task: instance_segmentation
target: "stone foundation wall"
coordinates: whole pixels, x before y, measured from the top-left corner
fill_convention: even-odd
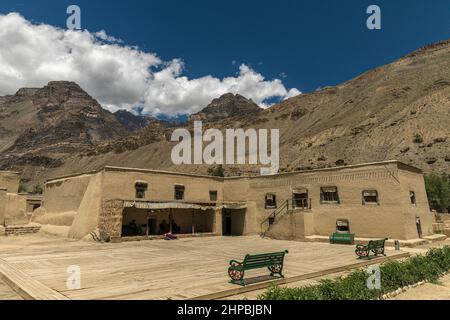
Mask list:
[[[115,238],[120,238],[122,230],[122,214],[124,209],[123,202],[124,201],[116,200],[103,201],[101,212],[99,216],[98,225],[99,232],[101,241],[108,242]]]
[[[30,225],[28,226],[12,226],[4,228],[4,231],[6,236],[10,236],[14,235],[17,236],[21,235],[38,233],[40,231],[41,227],[40,225]]]

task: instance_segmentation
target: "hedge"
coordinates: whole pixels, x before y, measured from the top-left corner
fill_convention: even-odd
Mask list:
[[[369,289],[367,286],[368,273],[362,269],[354,271],[345,277],[341,277],[331,280],[321,280],[319,284],[305,287],[293,288],[282,288],[273,286],[257,298],[261,300],[373,300],[382,299],[383,295],[394,291],[400,288],[418,283],[423,281],[434,282],[450,270],[450,246],[446,246],[442,248],[432,249],[424,255],[419,255],[411,257],[402,261],[390,261],[385,263],[380,266],[381,276],[381,289]]]

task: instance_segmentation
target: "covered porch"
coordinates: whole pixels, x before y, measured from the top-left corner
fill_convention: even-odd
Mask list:
[[[116,239],[119,238],[123,241],[133,240],[159,239],[164,235],[169,233],[182,237],[210,236],[223,234],[223,212],[245,212],[247,206],[246,203],[226,202],[196,202],[174,201],[146,201],[124,200],[115,200],[108,203],[113,203],[117,215],[120,211],[120,217],[117,217],[114,232],[110,236]],[[110,225],[114,219],[107,212],[111,205],[104,205],[103,208],[102,220],[105,225]],[[99,225],[99,230],[106,229]]]

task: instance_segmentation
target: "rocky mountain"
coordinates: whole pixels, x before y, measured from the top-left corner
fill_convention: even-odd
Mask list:
[[[119,110],[114,113],[114,115],[116,118],[128,131],[133,132],[137,131],[144,128],[151,123],[157,122],[157,119],[154,118],[149,116],[143,116],[135,115],[132,113],[128,111],[124,110]]]
[[[418,50],[392,63],[369,71],[345,83],[289,99],[264,110],[242,96],[229,94],[216,99],[202,111],[190,117],[190,122],[181,126],[192,129],[192,120],[203,120],[206,126],[223,130],[227,128],[280,129],[280,153],[281,171],[288,171],[396,159],[421,168],[426,172],[450,172],[450,41],[444,41]],[[184,165],[180,167],[172,164],[170,155],[174,143],[169,140],[174,129],[160,121],[152,122],[140,129],[141,122],[128,115],[118,117],[102,109],[100,105],[74,83],[54,82],[42,89],[21,89],[13,96],[0,97],[0,169],[10,169],[23,171],[23,178],[31,183],[42,182],[45,178],[96,169],[106,165],[112,165],[206,173],[209,166]],[[259,172],[257,166],[225,166],[227,175]]]
[[[198,120],[207,122],[216,121],[227,119],[235,117],[242,116],[256,115],[264,109],[261,108],[251,100],[244,97],[238,94],[235,95],[231,93],[228,93],[218,98],[213,100],[208,106],[198,113],[190,116],[189,121],[194,121]]]
[[[129,134],[127,128],[112,114],[101,107],[99,103],[73,82],[59,81],[61,82],[51,82],[43,88],[30,88],[20,89],[15,95],[3,97],[0,103],[0,130],[1,134],[0,143],[0,168],[7,169],[22,170],[26,167],[36,167],[51,168],[61,166],[65,157],[80,153],[103,141],[120,138]]]

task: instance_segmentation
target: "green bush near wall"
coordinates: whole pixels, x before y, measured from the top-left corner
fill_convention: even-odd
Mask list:
[[[435,210],[441,213],[446,213],[450,211],[450,175],[444,174],[439,175],[434,173],[429,174],[425,176],[425,184],[428,198],[431,209]]]
[[[372,300],[381,299],[383,295],[394,291],[405,286],[412,285],[422,281],[434,282],[450,270],[450,245],[442,248],[432,249],[425,255],[420,255],[411,257],[402,261],[390,261],[385,263],[380,266],[381,276],[381,289],[369,289],[367,285],[367,280],[370,275],[364,270],[358,270],[351,273],[347,277],[342,277],[332,280],[323,280],[319,284],[311,286],[296,288],[282,288],[273,286],[257,298],[261,300]]]

